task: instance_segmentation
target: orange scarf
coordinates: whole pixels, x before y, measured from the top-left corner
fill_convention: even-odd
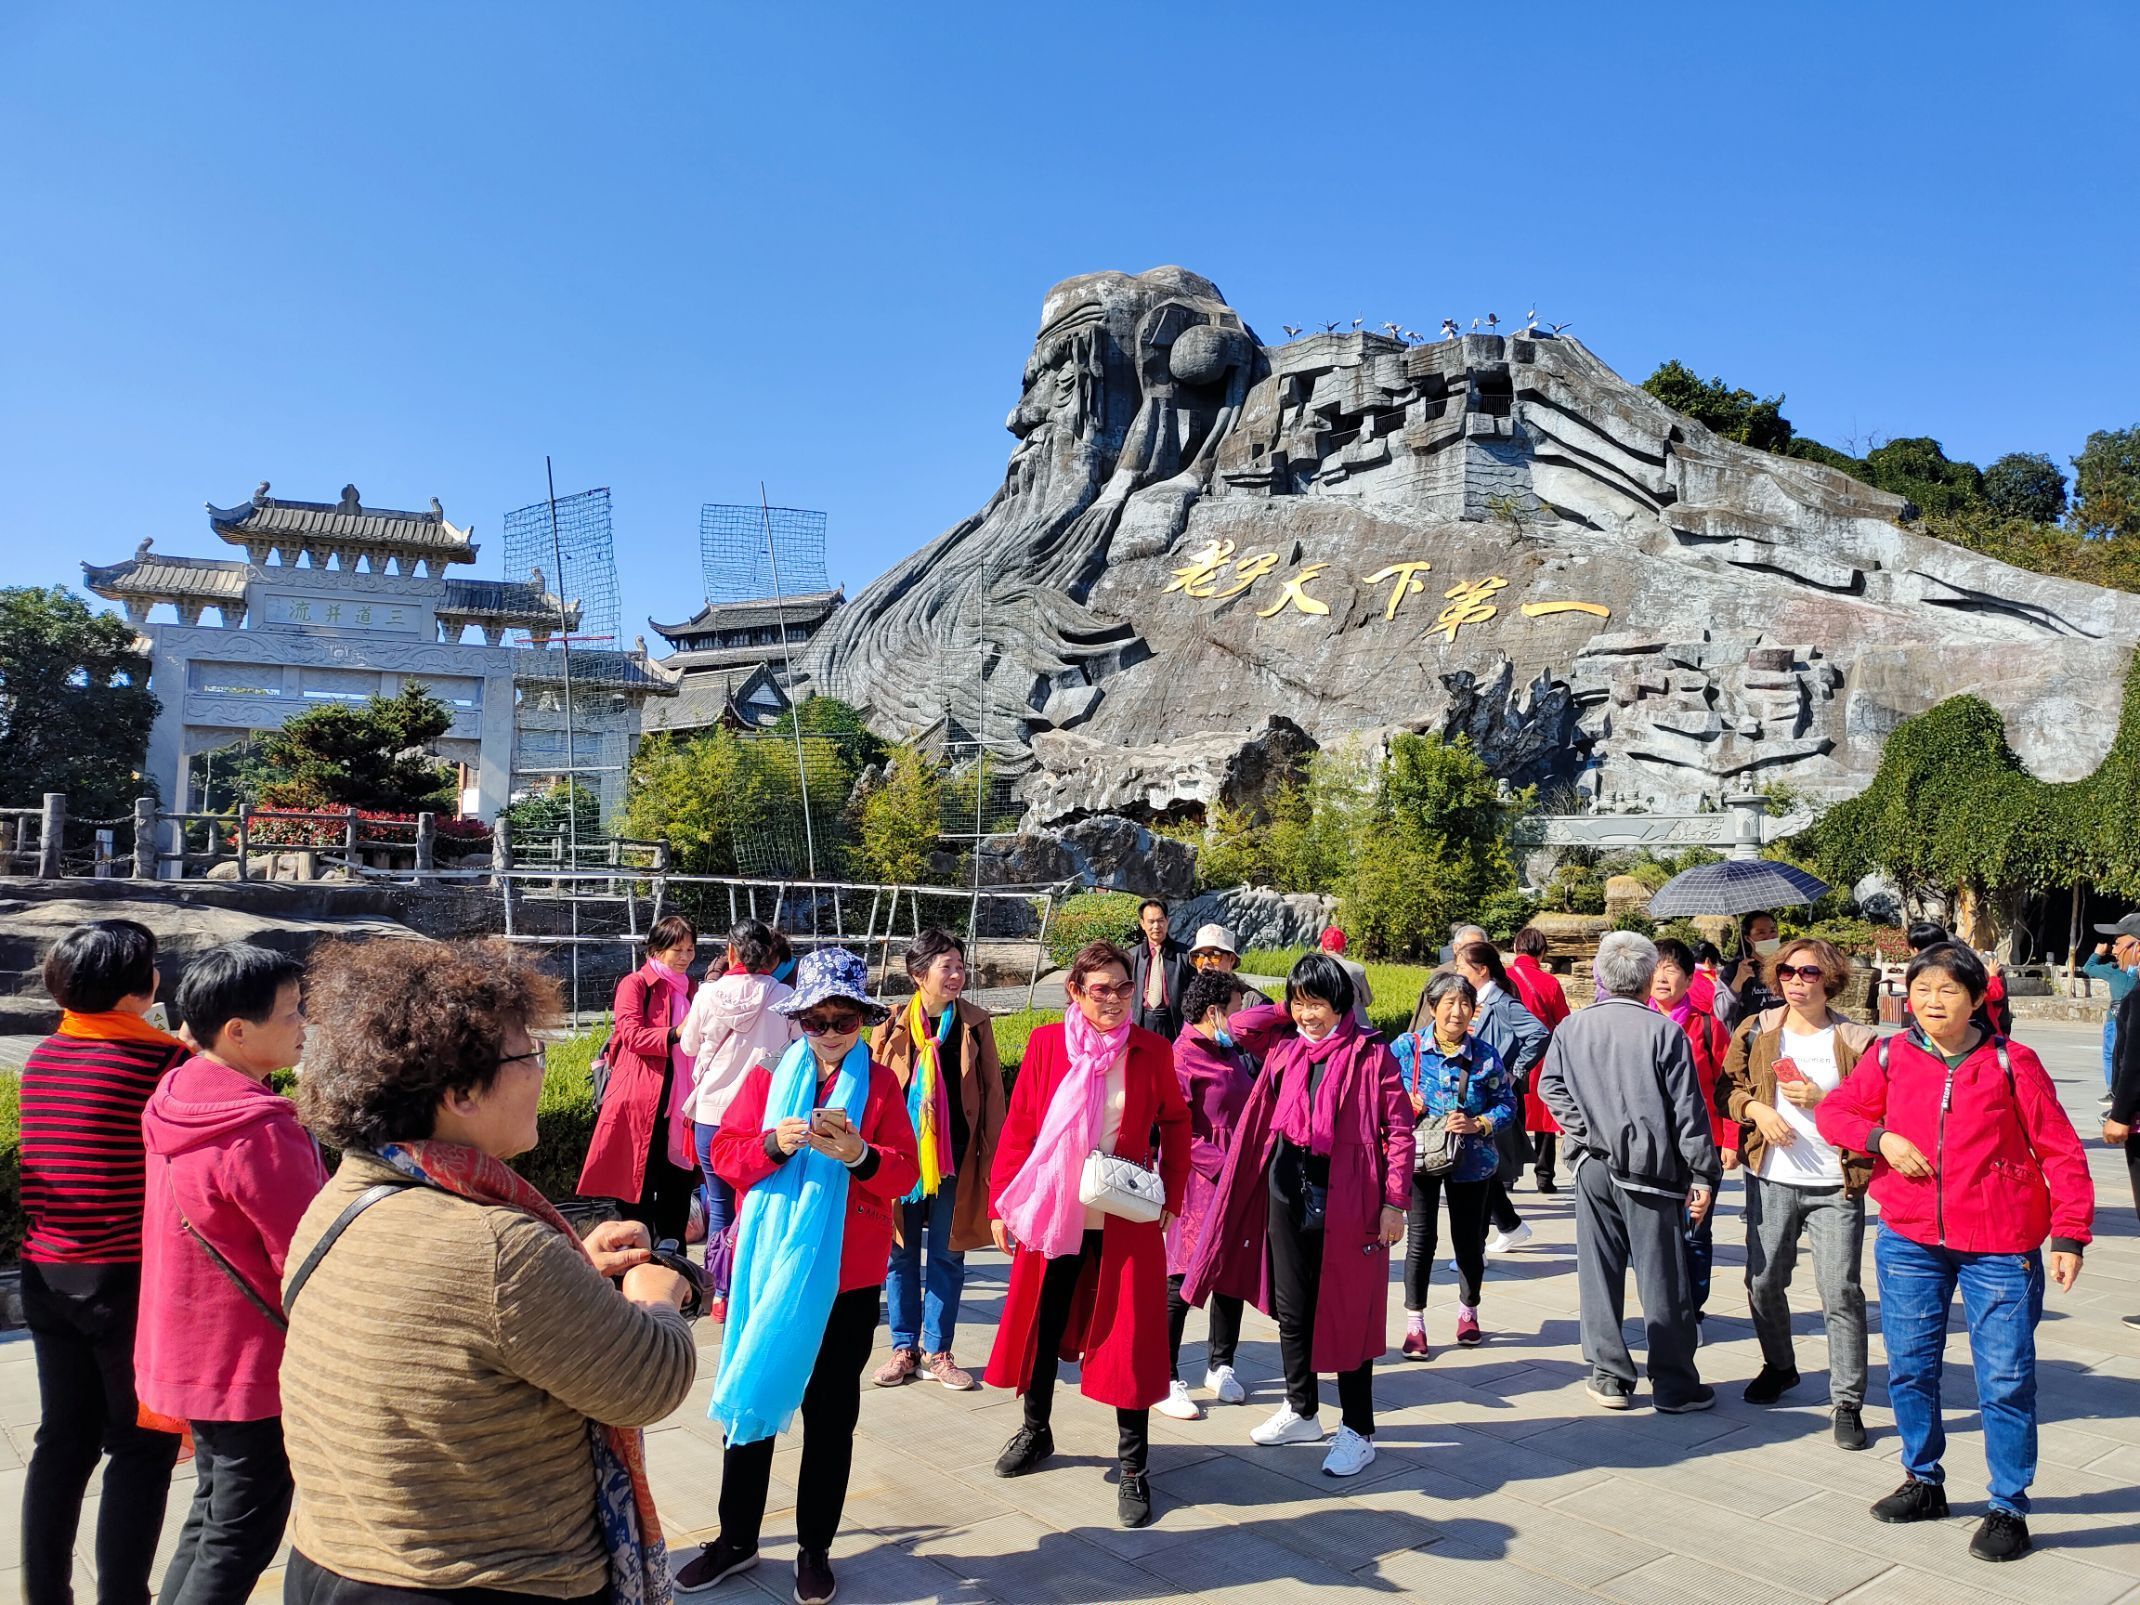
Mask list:
[[[174,1047],[181,1046],[180,1039],[152,1025],[143,1017],[124,1010],[115,1009],[87,1014],[65,1009],[57,1035],[65,1037],[137,1042]]]

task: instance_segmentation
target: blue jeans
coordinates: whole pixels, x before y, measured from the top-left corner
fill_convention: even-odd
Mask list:
[[[1945,1434],[1941,1411],[1941,1377],[1951,1301],[1959,1286],[1970,1343],[1989,1471],[1991,1507],[2026,1516],[2037,1460],[2035,1329],[2042,1316],[2045,1276],[2041,1250],[2020,1254],[1961,1253],[1915,1242],[1882,1225],[1875,1243],[1881,1326],[1888,1356],[1888,1392],[1902,1444],[1902,1464],[1911,1478],[1939,1485]]]
[[[706,1205],[707,1239],[709,1243],[730,1225],[734,1214],[734,1191],[728,1184],[716,1175],[711,1159],[711,1143],[719,1128],[713,1124],[695,1123],[694,1130],[696,1151],[703,1176]]]
[[[1683,1214],[1682,1222],[1689,1263],[1693,1311],[1698,1316],[1704,1312],[1712,1281],[1713,1252],[1713,1228],[1720,1195],[1713,1195],[1709,1211],[1699,1224],[1692,1223],[1690,1215]]]
[[[2106,1016],[2102,1035],[2103,1069],[2106,1089],[2114,1082],[2116,1030],[2116,1005],[2112,1004],[2111,1010]]]
[[[884,1283],[892,1347],[921,1349],[926,1354],[944,1353],[952,1347],[965,1275],[964,1254],[950,1249],[956,1190],[955,1177],[946,1177],[934,1198],[899,1205],[901,1239],[892,1246]],[[923,1269],[924,1238],[927,1252],[926,1276]]]

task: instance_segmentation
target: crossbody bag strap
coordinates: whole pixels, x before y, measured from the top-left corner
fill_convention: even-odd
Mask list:
[[[182,1230],[197,1243],[217,1268],[258,1312],[279,1331],[287,1332],[288,1322],[284,1311],[273,1306],[248,1282],[244,1276],[190,1221],[177,1199],[175,1185],[170,1184],[167,1171],[166,1178]]]
[[[284,1293],[284,1308],[286,1312],[293,1306],[301,1290],[331,1247],[357,1216],[385,1198],[420,1185],[415,1179],[382,1181],[368,1188],[343,1209],[327,1228],[288,1281]]]

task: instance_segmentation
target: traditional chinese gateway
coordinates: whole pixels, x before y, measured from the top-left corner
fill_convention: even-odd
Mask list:
[[[1847,795],[1869,780],[1888,730],[1947,695],[1974,691],[2007,713],[2013,745],[2048,779],[2086,774],[2108,749],[2114,688],[2140,635],[2140,597],[2026,573],[1912,531],[1905,503],[1825,467],[1728,443],[1621,378],[1576,340],[1536,329],[1423,343],[1371,332],[1323,332],[1267,349],[1206,279],[1172,268],[1071,278],[1049,293],[1009,429],[1016,438],[1004,484],[979,512],[891,570],[827,620],[798,669],[810,684],[862,704],[886,733],[921,734],[940,722],[981,733],[1004,761],[1027,770],[1033,824],[1088,805],[1093,772],[1113,768],[1160,809],[1170,754],[1195,750],[1203,774],[1220,739],[1244,741],[1281,714],[1319,741],[1403,729],[1469,734],[1510,780],[1577,783],[1605,802],[1671,811],[1775,780],[1817,799]]]

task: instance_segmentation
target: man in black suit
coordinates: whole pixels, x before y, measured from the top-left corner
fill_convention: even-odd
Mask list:
[[[1132,981],[1137,1002],[1136,1023],[1160,1034],[1171,1043],[1180,1032],[1179,1004],[1183,989],[1193,974],[1185,947],[1170,936],[1167,905],[1157,898],[1148,898],[1138,907],[1139,938],[1132,950]]]

